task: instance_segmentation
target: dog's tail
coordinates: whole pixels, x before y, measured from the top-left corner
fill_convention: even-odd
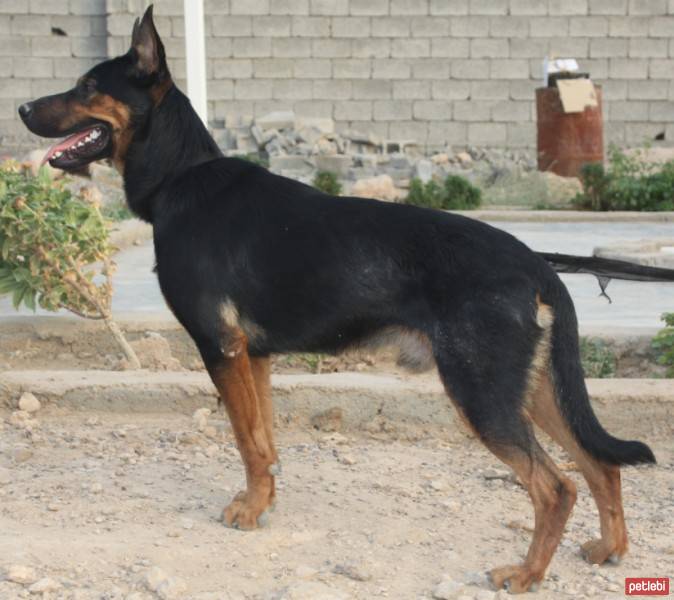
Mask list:
[[[562,415],[576,439],[584,450],[597,459],[607,464],[620,465],[655,462],[655,458],[650,448],[643,443],[636,441],[624,441],[611,436],[599,422],[590,403],[580,359],[580,354],[577,321],[572,301],[565,287],[561,284],[555,289],[554,310],[550,355],[556,399]]]

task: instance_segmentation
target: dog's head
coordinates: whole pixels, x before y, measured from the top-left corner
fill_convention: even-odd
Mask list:
[[[20,117],[31,132],[49,138],[67,136],[50,148],[43,160],[53,167],[69,171],[78,171],[93,161],[111,157],[118,170],[123,171],[125,155],[134,132],[145,123],[151,111],[161,100],[172,84],[166,62],[164,48],[154,25],[151,5],[141,20],[136,20],[133,28],[131,49],[124,55],[98,64],[78,79],[75,87],[63,93],[44,97],[22,104],[19,108]]]

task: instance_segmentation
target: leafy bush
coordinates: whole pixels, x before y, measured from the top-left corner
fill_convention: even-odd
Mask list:
[[[412,205],[430,208],[448,210],[457,210],[476,209],[482,202],[481,190],[459,175],[448,175],[442,186],[433,180],[431,180],[424,184],[420,179],[414,178],[410,183],[410,190],[405,202]]]
[[[657,353],[657,360],[658,364],[668,367],[667,374],[668,377],[674,377],[674,313],[664,313],[661,318],[667,326],[656,335],[652,341],[652,345]]]
[[[323,192],[330,195],[337,195],[341,194],[342,186],[339,181],[336,174],[329,171],[319,171],[316,175],[312,183],[314,187]]]
[[[610,378],[615,377],[616,371],[616,359],[613,353],[602,340],[583,337],[580,340],[580,348],[582,365],[586,377],[597,378]]]
[[[255,153],[249,153],[238,157],[249,162],[256,164],[265,168],[269,168],[269,162],[268,158],[258,153],[254,152]]]
[[[63,181],[52,181],[44,168],[35,176],[14,161],[0,164],[0,295],[11,294],[14,307],[18,309],[22,303],[33,311],[39,306],[52,312],[62,308],[86,318],[103,320],[115,337],[132,365],[139,367],[137,358],[127,343],[118,327],[111,319],[111,301],[112,293],[111,276],[113,268],[110,258],[111,248],[108,242],[108,232],[98,207],[75,196],[65,187]],[[93,263],[100,265],[97,269],[87,266]]]
[[[623,210],[628,211],[659,211],[674,210],[674,161],[660,166],[648,164],[639,153],[629,157],[613,145],[609,151],[609,165],[607,169],[600,163],[585,164],[581,169],[581,181],[583,185],[583,193],[574,198],[574,204],[580,208],[601,211]]]

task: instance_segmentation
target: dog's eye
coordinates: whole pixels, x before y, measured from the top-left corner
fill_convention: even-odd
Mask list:
[[[88,95],[93,94],[96,90],[96,81],[92,79],[86,79],[81,82],[81,87],[82,91]]]

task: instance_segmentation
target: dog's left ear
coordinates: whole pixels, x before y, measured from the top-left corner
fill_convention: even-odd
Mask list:
[[[151,4],[140,21],[137,19],[133,28],[131,46],[135,51],[137,55],[136,68],[139,74],[143,76],[147,76],[157,74],[161,77],[168,74],[164,46],[155,27],[153,20],[153,7]]]

